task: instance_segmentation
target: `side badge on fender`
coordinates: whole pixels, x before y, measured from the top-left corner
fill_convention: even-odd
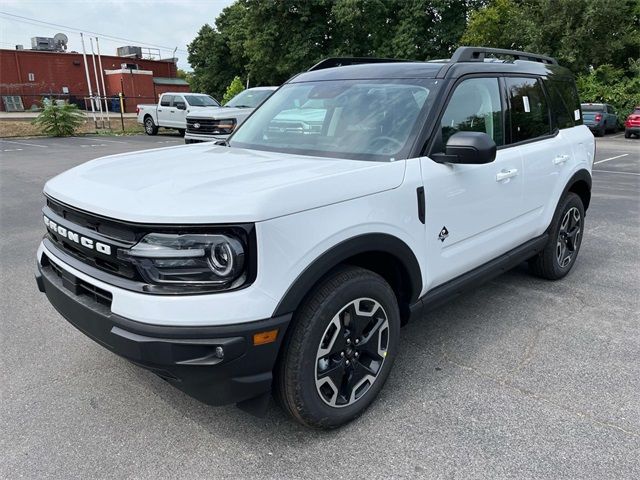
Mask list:
[[[438,238],[442,243],[449,235],[449,233],[446,227],[447,226],[443,226],[438,236]]]

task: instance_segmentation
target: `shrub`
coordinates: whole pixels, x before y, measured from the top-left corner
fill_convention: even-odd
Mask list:
[[[59,104],[54,101],[43,102],[44,109],[32,123],[40,128],[41,132],[50,136],[71,136],[84,122],[84,116],[77,106],[67,103]]]
[[[244,90],[244,87],[240,77],[236,76],[228,87],[224,95],[222,101],[223,106],[228,102],[235,96]]]

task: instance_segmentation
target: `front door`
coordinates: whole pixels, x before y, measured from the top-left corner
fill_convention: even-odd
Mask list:
[[[426,213],[427,269],[427,287],[432,288],[479,266],[526,241],[525,235],[520,232],[523,220],[523,160],[518,149],[504,148],[504,120],[502,100],[498,79],[473,77],[464,80],[456,86],[440,121],[440,130],[435,134],[442,137],[432,153],[439,153],[450,136],[459,131],[477,131],[487,133],[496,142],[498,149],[494,162],[482,165],[469,165],[437,163],[425,156],[420,160],[425,188]]]

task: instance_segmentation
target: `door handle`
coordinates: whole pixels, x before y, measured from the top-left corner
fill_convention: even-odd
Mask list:
[[[496,181],[498,182],[514,177],[518,175],[518,170],[516,169],[503,170],[501,172],[497,173],[496,177]]]
[[[162,112],[164,110],[158,109],[158,112]]]
[[[569,155],[563,154],[565,155],[560,155],[555,157],[553,162],[554,162],[555,165],[559,165],[564,163],[570,159]]]

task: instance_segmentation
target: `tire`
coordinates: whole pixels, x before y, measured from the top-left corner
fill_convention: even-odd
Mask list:
[[[581,199],[577,194],[570,192],[563,197],[556,210],[549,231],[549,239],[543,250],[529,261],[530,271],[536,276],[551,280],[559,280],[569,273],[575,263],[581,244],[584,231],[584,220],[585,216],[584,207]]]
[[[178,132],[181,137],[184,137],[185,133],[185,129],[178,129]]]
[[[370,405],[384,385],[397,354],[400,325],[400,316],[396,296],[384,279],[371,271],[356,267],[343,267],[323,280],[297,310],[284,344],[275,379],[275,395],[283,407],[295,419],[306,426],[322,429],[336,428],[358,417]]]
[[[155,124],[151,116],[147,116],[144,120],[144,129],[146,134],[149,135],[156,135],[158,132],[158,128]]]
[[[625,131],[624,138],[627,139],[631,138],[631,132]]]

